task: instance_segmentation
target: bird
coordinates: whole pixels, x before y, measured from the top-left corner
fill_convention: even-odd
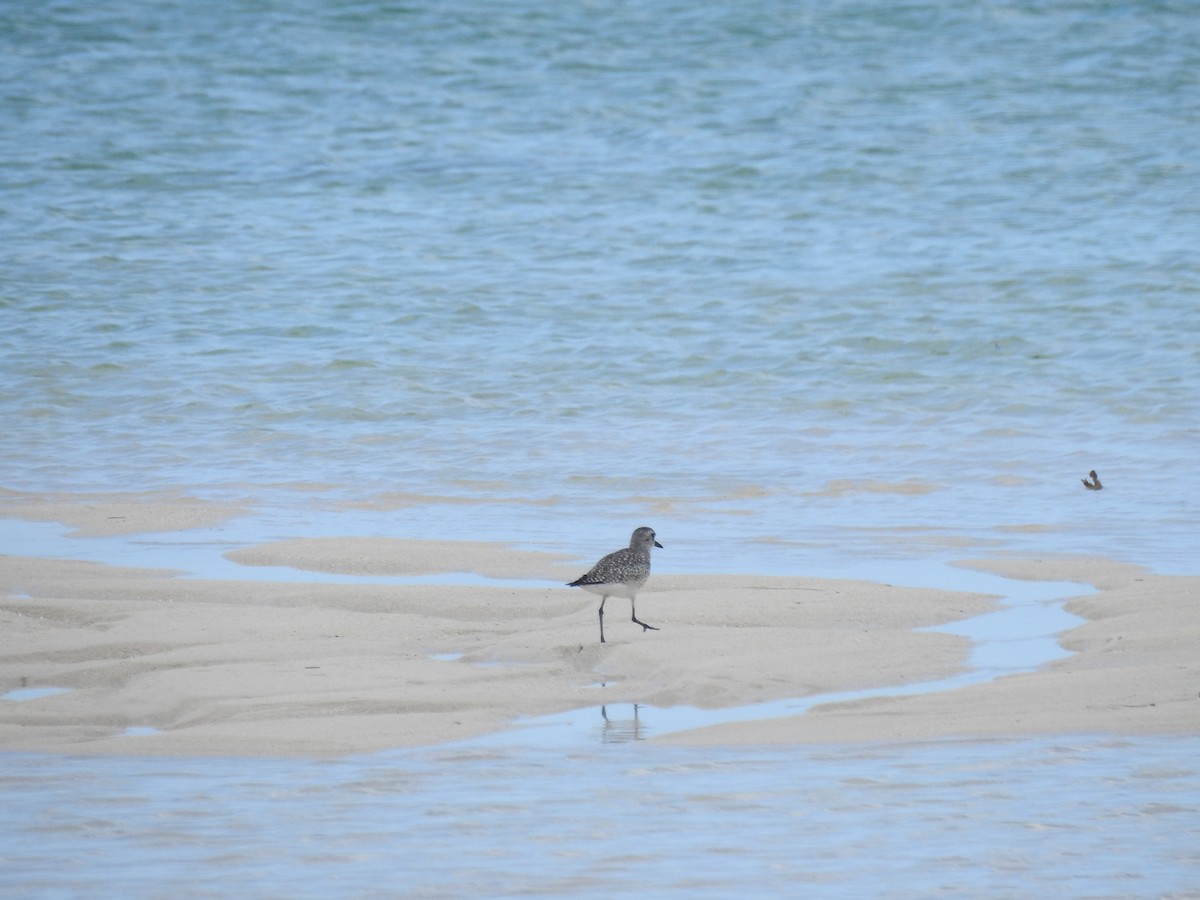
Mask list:
[[[646,526],[641,526],[632,531],[629,546],[604,556],[585,574],[566,586],[578,587],[602,597],[599,609],[600,642],[605,644],[604,629],[604,605],[609,596],[628,597],[631,601],[632,621],[643,627],[643,631],[660,629],[640,621],[636,616],[636,595],[649,578],[651,550],[655,547],[664,548],[657,540],[655,530]]]
[[[1102,490],[1103,486],[1100,481],[1095,470],[1091,470],[1088,475],[1088,478],[1080,479],[1085,488],[1089,490]]]

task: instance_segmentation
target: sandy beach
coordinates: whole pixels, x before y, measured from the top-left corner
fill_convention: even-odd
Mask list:
[[[927,681],[963,671],[971,648],[967,638],[913,630],[975,616],[996,608],[996,597],[856,581],[655,572],[639,600],[638,615],[662,630],[646,633],[628,621],[627,600],[609,601],[606,646],[597,642],[596,597],[557,585],[578,576],[590,561],[487,544],[372,538],[290,539],[229,553],[235,563],[355,576],[415,575],[469,572],[546,587],[222,581],[63,559],[0,556],[0,691],[56,686],[65,692],[28,701],[0,703],[0,749],[85,753],[326,757],[445,742],[505,730],[517,719],[614,702],[714,708]],[[1096,587],[1065,605],[1088,622],[1059,637],[1072,655],[1032,672],[953,691],[818,706],[805,715],[725,725],[666,735],[656,740],[689,745],[749,745],[1071,733],[1200,734],[1200,578],[1159,576],[1129,565],[1088,558],[965,562],[1008,578],[1078,582]],[[189,528],[241,512],[179,497],[115,496],[81,503],[68,497],[9,496],[5,516],[61,522],[89,535]]]

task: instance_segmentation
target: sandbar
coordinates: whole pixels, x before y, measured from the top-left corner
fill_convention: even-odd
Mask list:
[[[967,667],[972,644],[964,637],[918,630],[995,610],[997,597],[861,581],[743,575],[684,575],[656,572],[637,602],[639,616],[662,630],[646,633],[628,620],[627,600],[609,600],[605,644],[599,644],[595,596],[564,587],[586,561],[492,544],[345,537],[278,541],[229,553],[240,564],[340,573],[344,583],[203,579],[164,570],[126,568],[68,559],[0,555],[0,693],[47,687],[67,690],[27,700],[0,700],[0,750],[71,753],[329,757],[448,742],[505,731],[518,719],[616,702],[711,709],[945,679]],[[1088,621],[1059,638],[1072,655],[1031,672],[951,691],[816,706],[807,714],[665,734],[654,741],[703,746],[932,739],[1073,733],[1200,734],[1200,578],[1156,575],[1134,566],[1091,559],[981,560],[967,563],[1010,578],[1075,581],[1097,589],[1068,601],[1065,607]],[[498,580],[487,584],[357,583],[354,577],[471,571]],[[44,508],[28,516],[80,523],[88,516]],[[130,501],[129,514],[157,527],[165,524]],[[196,518],[237,512],[204,508]]]

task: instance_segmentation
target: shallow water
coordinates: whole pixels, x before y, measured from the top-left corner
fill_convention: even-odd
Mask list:
[[[46,686],[42,687],[23,687],[10,690],[0,695],[0,700],[13,701],[17,702],[40,699],[68,692],[67,688]]]
[[[200,533],[113,541],[95,556],[126,565],[217,566],[224,549],[281,537],[366,535],[499,540],[596,559],[645,521],[659,531],[658,570],[852,576],[899,583],[953,558],[1085,552],[1194,574],[1200,407],[1200,89],[1200,22],[1191,3],[676,3],[335,4],[143,3],[0,4],[0,488],[118,492],[162,488],[249,503],[255,515]],[[458,746],[329,763],[4,756],[0,774],[0,891],[28,897],[105,893],[246,896],[579,894],[703,895],[789,894],[1156,895],[1193,892],[1199,880],[1196,740],[1052,740],[757,751],[686,751],[604,740],[598,709],[576,749]],[[62,539],[61,529],[5,521],[2,551],[86,556],[99,544]],[[630,734],[630,710],[608,706],[608,734]],[[1095,467],[1107,488],[1086,493],[1077,480]],[[663,727],[650,709],[638,729]]]
[[[317,529],[342,501],[383,504],[376,527],[399,535],[504,539],[593,556],[649,520],[666,543],[732,568],[798,569],[835,560],[944,556],[961,550],[1094,552],[1177,572],[1193,567],[1200,377],[1198,230],[1200,183],[1200,28],[1190,3],[799,4],[768,0],[734,4],[387,4],[368,1],[323,9],[213,1],[201,18],[179,4],[59,3],[2,5],[0,14],[0,418],[0,485],[17,489],[118,490],[164,487],[258,503]],[[1093,496],[1077,480],[1093,467],[1108,486]]]
[[[25,897],[86,896],[102,884],[106,893],[154,897],[169,886],[172,896],[614,896],[776,896],[810,892],[822,896],[957,895],[1184,896],[1194,891],[1200,866],[1199,741],[1079,738],[699,752],[634,744],[601,744],[575,751],[489,748],[487,742],[324,762],[5,756],[0,771],[0,819],[4,830],[0,890]]]

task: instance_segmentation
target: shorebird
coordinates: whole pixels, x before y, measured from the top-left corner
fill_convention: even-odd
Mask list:
[[[1099,479],[1095,470],[1091,470],[1087,478],[1081,480],[1084,487],[1090,490],[1102,490],[1103,487]]]
[[[600,642],[605,643],[603,624],[605,603],[609,596],[627,597],[631,600],[632,621],[647,630],[660,630],[637,619],[635,605],[637,593],[649,578],[651,551],[653,547],[662,548],[652,527],[641,526],[633,531],[628,547],[603,556],[586,574],[566,586],[578,587],[603,597],[599,608]]]

